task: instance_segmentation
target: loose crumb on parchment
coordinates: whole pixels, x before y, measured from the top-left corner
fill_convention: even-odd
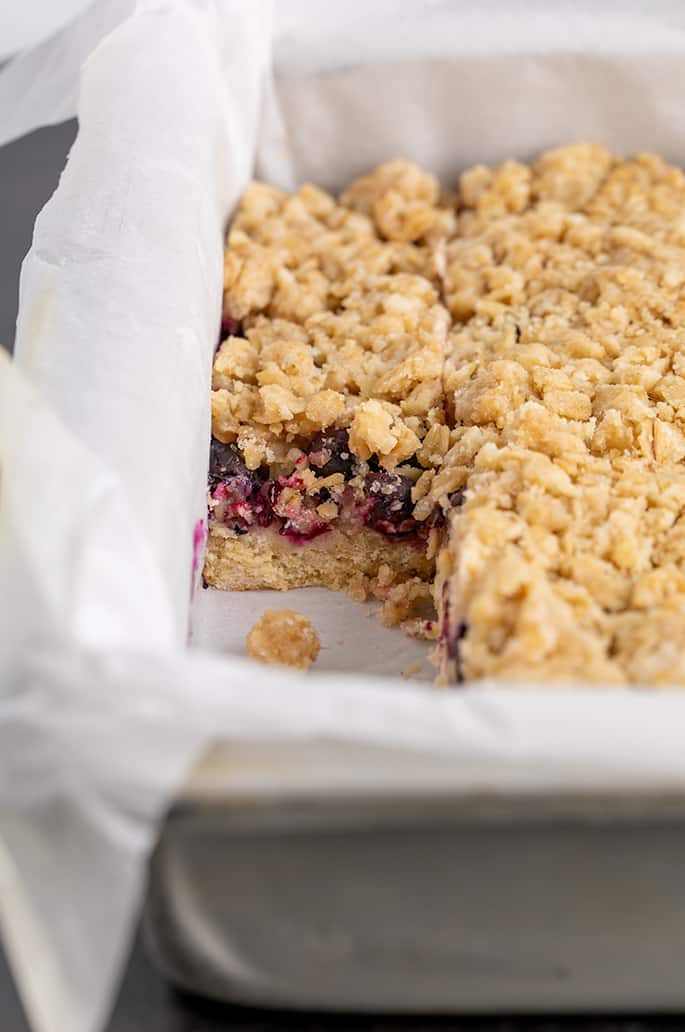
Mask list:
[[[305,616],[291,609],[273,610],[267,609],[248,633],[246,641],[248,656],[262,663],[282,665],[303,669],[308,669],[318,656],[320,649],[320,641],[317,633],[310,620]]]
[[[412,679],[420,672],[421,668],[421,663],[415,662],[405,668],[401,672],[401,676],[405,679]]]

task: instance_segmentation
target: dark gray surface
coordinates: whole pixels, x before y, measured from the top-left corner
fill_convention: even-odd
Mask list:
[[[527,1021],[504,1018],[493,1020],[446,1018],[429,1018],[373,1017],[271,1012],[231,1008],[176,994],[163,983],[152,968],[141,947],[137,946],[133,953],[120,998],[107,1032],[242,1032],[374,1032],[681,1032],[685,1027],[685,1018],[638,1020],[628,1018],[556,1020],[552,1017]],[[21,1014],[7,971],[0,965],[0,1032],[30,1032]]]
[[[33,225],[36,215],[57,186],[59,175],[76,132],[76,123],[72,122],[36,132],[0,149],[0,196],[2,200],[2,219],[0,225],[0,343],[11,350],[14,337],[21,261],[30,247]]]
[[[418,1032],[578,1032],[653,1032],[657,1030],[685,1030],[685,1016],[666,1019],[605,1019],[465,1020],[454,1018],[415,1018],[331,1016],[252,1011],[229,1008],[175,994],[155,972],[139,944],[133,952],[123,986],[108,1032],[217,1032],[230,1029],[234,1032],[315,1032],[320,1029],[356,1032],[389,1032],[390,1028]],[[0,150],[0,195],[3,199],[3,215],[0,236],[0,342],[8,348],[13,340],[20,263],[29,246],[34,218],[55,187],[75,131],[74,122],[63,126],[45,129]],[[0,1032],[28,1032],[8,970],[0,957]]]

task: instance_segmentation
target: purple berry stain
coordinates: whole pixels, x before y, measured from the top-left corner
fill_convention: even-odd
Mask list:
[[[207,524],[205,519],[199,519],[195,524],[193,530],[192,545],[193,549],[192,556],[191,589],[191,598],[198,586],[199,574],[202,567],[207,537]]]

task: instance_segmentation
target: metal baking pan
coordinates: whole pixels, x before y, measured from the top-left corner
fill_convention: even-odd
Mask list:
[[[685,804],[677,796],[533,796],[524,792],[508,797],[423,791],[367,796],[362,788],[337,797],[287,788],[284,793],[220,791],[216,779],[212,792],[191,792],[171,810],[151,863],[145,925],[152,956],[169,979],[187,990],[228,1001],[263,1006],[342,1010],[481,1013],[494,1012],[667,1011],[685,1009],[682,958],[685,954]]]

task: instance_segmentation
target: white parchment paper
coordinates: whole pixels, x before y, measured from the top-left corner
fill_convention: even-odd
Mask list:
[[[220,738],[254,760],[237,775],[242,790],[268,792],[308,759],[308,791],[408,791],[414,786],[454,792],[682,791],[685,786],[685,698],[678,693],[544,691],[483,684],[441,695],[396,676],[423,650],[375,624],[356,603],[320,592],[304,592],[292,599],[199,593],[192,607],[192,648],[187,649],[194,534],[203,511],[208,439],[210,370],[220,315],[223,232],[227,218],[256,161],[260,175],[286,186],[308,177],[333,188],[384,158],[404,154],[435,170],[448,185],[469,162],[529,156],[549,145],[588,136],[621,151],[653,149],[685,164],[685,13],[673,3],[537,3],[477,6],[460,0],[337,4],[277,3],[231,0],[145,0],[128,19],[125,1],[101,0],[70,28],[0,75],[0,140],[71,112],[73,77],[92,47],[80,79],[79,134],[57,192],[41,214],[23,270],[16,364],[0,358],[0,922],[35,1032],[96,1032],[105,1019],[137,910],[148,855],[161,816],[205,747]],[[320,673],[303,676],[257,669],[242,657],[242,638],[257,610],[267,604],[292,604],[312,614],[324,640]],[[360,744],[379,761],[346,770],[339,757]]]

